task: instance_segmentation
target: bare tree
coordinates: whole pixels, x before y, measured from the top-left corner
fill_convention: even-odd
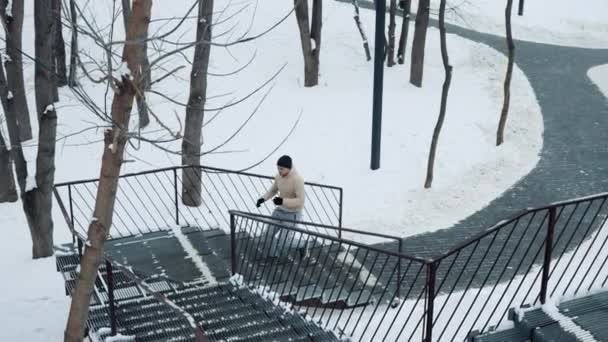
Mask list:
[[[194,56],[190,78],[190,93],[188,103],[186,110],[185,133],[182,142],[182,165],[200,165],[200,158],[202,142],[202,129],[204,117],[204,107],[207,95],[207,80],[211,46],[211,44],[197,44],[195,48]],[[183,174],[182,199],[184,204],[190,206],[197,206],[202,203],[201,194],[201,169],[197,167],[193,168],[187,168],[183,170]],[[213,0],[200,0],[198,14],[196,39],[200,42],[211,42],[212,36]]]
[[[318,84],[320,57],[322,22],[322,0],[313,0],[312,15],[311,23],[309,26],[309,17],[308,0],[294,0],[297,23],[299,29],[303,55],[304,59],[304,65],[305,87],[311,87]]]
[[[138,85],[138,90],[136,94],[136,101],[138,110],[139,124],[141,128],[148,126],[150,122],[145,92],[150,89],[151,79],[150,63],[147,54],[148,49],[147,38],[147,31],[146,36],[141,38],[145,41],[143,59],[142,63],[143,71],[143,75],[144,75]],[[126,32],[127,19],[131,10],[130,0],[122,0],[123,14],[123,19]]]
[[[62,13],[61,0],[53,0],[53,11],[55,22],[54,26],[55,28],[54,54],[55,70],[57,78],[57,85],[60,87],[67,85],[68,81],[67,76],[66,61],[65,44],[63,36],[61,11]]]
[[[363,43],[364,50],[366,55],[366,60],[369,61],[371,60],[371,55],[368,41],[361,22],[359,13],[360,15],[358,0],[352,0],[354,8],[355,13],[353,18],[356,24],[358,30],[361,36]]]
[[[20,192],[23,196],[26,187],[27,167],[21,146],[14,102],[13,97],[9,97],[9,89],[5,75],[4,69],[0,62],[0,98],[5,115],[6,127],[7,125],[10,145],[10,157],[14,165]]]
[[[55,30],[55,21],[52,10],[52,4],[44,0],[36,0],[34,5],[35,33],[35,83],[36,105],[39,129],[38,146],[38,152],[36,162],[35,186],[30,184],[22,198],[25,213],[32,237],[34,258],[46,257],[53,255],[53,224],[51,212],[52,202],[52,191],[54,183],[54,174],[55,168],[54,164],[57,115],[53,104],[56,98],[56,84],[53,77],[54,65],[54,51],[53,46]]]
[[[150,20],[152,0],[139,0],[134,2],[126,30],[126,42],[122,55],[122,61],[128,66],[129,74],[120,74],[120,80],[114,80],[116,89],[112,103],[112,128],[107,130],[104,135],[104,145],[99,182],[94,212],[94,217],[88,229],[88,238],[84,253],[81,261],[79,277],[76,288],[72,296],[72,300],[64,338],[64,342],[82,341],[88,314],[90,297],[95,285],[96,273],[103,256],[104,245],[111,226],[118,181],[127,141],[128,125],[137,87],[133,82],[141,77],[144,43],[140,37],[146,37]]]
[[[445,118],[448,96],[452,75],[452,67],[449,63],[449,58],[447,49],[445,21],[446,0],[441,0],[440,4],[439,21],[440,39],[442,60],[445,72],[445,77],[442,90],[440,109],[439,117],[434,130],[432,139],[427,168],[427,174],[425,184],[425,188],[430,188],[433,180],[433,172],[435,157],[440,133]]]
[[[400,8],[403,10],[402,25],[397,54],[397,60],[399,64],[404,64],[405,58],[405,50],[407,43],[407,39],[409,30],[409,26],[411,6],[411,0],[400,0],[399,3]]]
[[[12,102],[17,122],[19,141],[26,141],[32,139],[32,133],[24,83],[23,71],[22,48],[22,32],[24,13],[24,0],[12,0],[12,7],[7,12],[7,0],[2,0],[0,3],[0,16],[4,28],[6,40],[6,56],[4,61],[7,75],[8,95]]]
[[[410,76],[410,83],[418,87],[422,86],[424,63],[426,36],[429,20],[430,0],[419,0],[418,11],[416,16],[414,37],[412,49],[412,56]]]
[[[507,0],[507,4],[505,10],[506,34],[506,39],[508,51],[508,65],[504,85],[504,100],[498,127],[497,134],[496,145],[498,146],[502,144],[504,140],[504,132],[510,105],[510,87],[514,65],[515,53],[515,48],[513,40],[511,23],[513,0]]]
[[[388,33],[387,66],[392,67],[395,63],[394,55],[395,53],[395,29],[396,23],[395,16],[396,18],[397,5],[396,0],[390,0],[389,13],[389,20]]]
[[[70,0],[70,10],[71,32],[70,60],[70,64],[68,84],[71,88],[76,86],[77,71],[78,57],[78,33],[77,26],[78,28],[77,19],[77,15],[75,3],[75,0]]]

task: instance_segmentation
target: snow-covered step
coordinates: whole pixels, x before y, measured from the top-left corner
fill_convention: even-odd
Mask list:
[[[292,312],[288,312],[244,287],[238,288],[230,284],[221,284],[216,287],[204,288],[189,288],[165,294],[167,298],[190,314],[205,331],[210,340],[215,341],[225,340],[236,341],[339,341],[334,335],[323,330],[315,324]],[[148,297],[118,302],[116,313],[118,320],[118,330],[121,334],[136,336],[137,341],[151,341],[167,339],[189,341],[193,341],[193,334],[181,316],[177,315],[168,307]],[[92,332],[103,331],[109,324],[109,318],[106,306],[92,306],[89,318],[89,327]]]
[[[530,341],[529,337],[516,328],[511,329],[496,331],[491,331],[481,335],[473,336],[468,341],[475,342],[526,342]]]
[[[530,337],[532,341],[550,342],[554,341],[567,342],[595,342],[600,341],[590,332],[581,327],[576,321],[560,312],[559,308],[550,303],[538,307],[524,308],[514,311],[512,319],[516,329]]]

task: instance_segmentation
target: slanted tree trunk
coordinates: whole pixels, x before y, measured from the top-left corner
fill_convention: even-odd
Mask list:
[[[399,41],[397,56],[397,60],[399,64],[404,64],[405,58],[405,51],[409,29],[409,25],[411,5],[411,0],[400,0],[400,6],[403,11],[402,26],[401,33]]]
[[[63,36],[61,10],[62,12],[61,0],[53,0],[53,11],[55,18],[55,34],[54,49],[55,53],[54,57],[55,67],[57,78],[57,86],[60,87],[67,85],[67,72],[66,65],[65,42]]]
[[[75,0],[70,0],[70,9],[71,31],[71,38],[70,59],[70,63],[69,76],[68,83],[69,87],[75,87],[77,84],[76,78],[77,78],[78,49],[77,10],[76,12]]]
[[[447,48],[445,22],[445,18],[446,0],[441,0],[440,4],[439,21],[440,38],[442,59],[445,72],[445,79],[443,84],[439,117],[434,130],[428,162],[427,169],[427,174],[425,184],[425,188],[430,188],[433,180],[433,171],[436,152],[439,137],[446,113],[448,94],[450,86],[452,74],[452,67],[449,63],[449,58]]]
[[[186,111],[185,133],[182,143],[182,165],[192,167],[183,169],[182,186],[182,202],[188,206],[198,206],[202,203],[201,192],[201,170],[199,167],[202,142],[202,127],[204,116],[204,106],[206,101],[207,77],[210,56],[211,44],[196,44],[192,66],[190,85],[190,92],[188,104]],[[212,35],[213,0],[200,0],[199,6],[196,41],[211,41]]]
[[[396,22],[395,18],[396,14],[396,0],[390,0],[389,15],[388,38],[388,47],[387,52],[388,56],[387,61],[387,66],[392,67],[395,63],[394,55],[395,53],[395,30]]]
[[[7,76],[8,92],[8,96],[12,101],[19,134],[19,141],[23,142],[32,139],[32,133],[24,83],[22,53],[22,33],[24,9],[24,0],[12,0],[12,9],[7,13],[6,9],[7,1],[0,1],[0,17],[4,23],[6,42],[6,47],[7,55],[5,59],[5,64]]]
[[[412,50],[412,56],[410,78],[410,83],[418,87],[422,86],[424,64],[425,50],[426,37],[429,19],[430,0],[419,0],[419,5],[415,23],[415,29]]]
[[[143,74],[143,78],[138,83],[136,95],[136,100],[138,111],[139,123],[139,127],[142,128],[146,127],[149,123],[149,115],[144,92],[150,89],[151,79],[151,74],[149,60],[147,54],[147,41],[144,46],[144,53],[142,62]],[[125,32],[127,25],[127,18],[129,17],[131,10],[130,0],[122,0],[123,14],[123,20],[125,27]],[[148,38],[146,31],[146,36],[142,37],[144,40]]]
[[[515,48],[513,40],[511,20],[513,0],[507,0],[507,3],[505,11],[506,33],[506,39],[508,51],[508,65],[504,85],[504,99],[497,131],[496,145],[498,146],[502,144],[504,140],[504,132],[510,105],[510,87],[514,65],[515,53]]]
[[[359,12],[359,7],[358,0],[353,0],[353,4],[355,12],[354,19],[357,27],[362,39],[363,43],[364,50],[366,55],[366,60],[369,61],[371,60],[371,55],[368,41],[361,22]]]
[[[312,22],[309,27],[309,19],[308,0],[294,0],[295,10],[300,36],[304,60],[305,87],[311,87],[318,84],[320,57],[322,22],[322,0],[313,0],[312,17]]]
[[[10,152],[6,145],[6,141],[3,136],[1,131],[0,134],[0,203],[7,202],[16,202],[18,198],[14,180],[14,176],[11,163]]]
[[[115,203],[119,177],[127,138],[129,119],[136,92],[136,85],[132,82],[141,77],[142,57],[145,52],[143,43],[138,42],[138,38],[145,36],[149,26],[152,0],[137,0],[133,4],[126,31],[126,40],[132,42],[124,46],[122,59],[128,66],[132,79],[125,75],[121,75],[121,80],[115,80],[118,90],[114,95],[111,109],[113,126],[104,132],[104,146],[98,188],[92,222],[89,226],[87,242],[80,265],[81,269],[76,288],[73,294],[64,338],[65,342],[77,342],[83,339],[91,294],[94,288],[97,269],[103,258],[104,245],[112,223],[113,209]]]
[[[56,91],[56,84],[53,77],[54,51],[55,18],[52,14],[53,4],[46,0],[36,0],[34,5],[35,29],[35,83],[36,107],[39,127],[38,150],[36,161],[36,187],[32,189],[27,189],[23,197],[24,210],[33,240],[33,258],[47,257],[53,255],[53,224],[51,212],[52,204],[52,190],[54,182],[54,173],[55,169],[54,162],[57,118],[54,106]]]

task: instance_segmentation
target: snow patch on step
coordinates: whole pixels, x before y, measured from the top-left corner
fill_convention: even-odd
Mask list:
[[[202,275],[205,280],[207,280],[209,286],[216,285],[217,281],[210,270],[206,263],[202,259],[202,258],[198,252],[191,243],[190,241],[183,233],[180,226],[172,226],[172,232],[188,256],[185,258],[191,259],[195,266],[199,271]]]

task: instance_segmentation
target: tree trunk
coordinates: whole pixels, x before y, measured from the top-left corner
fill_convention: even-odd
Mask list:
[[[424,63],[426,37],[429,19],[429,14],[430,0],[419,0],[419,5],[415,25],[415,29],[412,50],[412,57],[410,77],[410,83],[418,87],[422,86]]]
[[[371,55],[368,41],[361,22],[360,20],[359,9],[358,0],[353,0],[353,3],[355,12],[354,19],[357,27],[362,39],[363,43],[364,50],[366,55],[366,60],[369,61],[371,60]]]
[[[18,200],[18,195],[16,190],[12,165],[9,146],[10,144],[4,137],[0,130],[0,203],[7,202],[14,202]],[[6,79],[4,75],[4,71],[0,62],[0,97],[3,109],[5,113],[8,113],[8,105]],[[7,121],[8,114],[4,116]]]
[[[138,111],[139,125],[140,129],[146,127],[149,123],[149,115],[145,97],[145,91],[150,89],[151,79],[151,74],[148,56],[147,55],[147,41],[144,45],[144,54],[142,62],[143,78],[138,82],[136,96],[136,100]],[[126,32],[127,22],[128,18],[131,12],[131,7],[130,0],[122,0],[123,14],[123,20]],[[148,38],[146,33],[144,40]]]
[[[319,71],[320,59],[320,51],[322,40],[322,0],[313,0],[312,16],[311,31],[311,46],[314,40],[314,45],[311,52],[312,56],[312,68],[310,76],[309,74],[310,84],[314,85],[318,84]]]
[[[57,78],[57,86],[60,87],[67,85],[66,55],[65,52],[65,42],[63,36],[61,10],[62,12],[61,4],[61,0],[53,0],[53,9],[55,17],[55,39],[54,43],[55,57],[54,59],[55,63],[55,67]]]
[[[7,202],[16,202],[18,198],[14,180],[14,176],[11,163],[10,152],[7,148],[6,142],[1,132],[0,133],[0,203]]]
[[[152,4],[152,0],[139,0],[133,3],[133,8],[129,17],[126,33],[126,40],[133,42],[124,46],[122,60],[127,63],[132,79],[124,75],[116,82],[118,90],[114,95],[111,109],[113,122],[113,127],[104,133],[104,147],[97,194],[94,212],[94,218],[89,226],[87,242],[81,262],[81,269],[76,288],[72,296],[72,300],[64,337],[64,341],[75,342],[83,339],[91,294],[94,288],[97,269],[103,257],[104,244],[112,223],[113,208],[115,203],[120,171],[122,165],[125,146],[127,141],[128,125],[131,111],[136,92],[136,86],[132,80],[137,80],[141,75],[141,62],[145,44],[137,43],[137,39],[144,36],[148,29]]]
[[[504,132],[510,105],[510,87],[514,65],[515,52],[515,48],[512,35],[512,28],[511,21],[513,0],[507,0],[507,3],[505,11],[506,31],[506,39],[508,51],[508,65],[504,85],[504,100],[498,127],[496,145],[498,146],[502,144],[504,140]]]
[[[77,77],[78,50],[77,21],[77,13],[75,4],[75,0],[70,0],[70,9],[71,31],[71,37],[70,60],[70,66],[68,83],[69,87],[76,87],[77,83],[76,79]]]
[[[32,139],[32,133],[24,83],[22,53],[22,33],[24,10],[24,0],[12,0],[12,11],[9,12],[13,16],[8,16],[6,12],[6,2],[1,0],[0,15],[4,24],[5,30],[7,57],[5,61],[9,94],[9,98],[12,98],[19,135],[19,141],[23,142]]]
[[[3,67],[0,62],[0,98],[3,109],[5,113],[5,119],[7,124],[10,146],[11,144],[10,154],[15,166],[15,171],[17,178],[17,182],[22,196],[25,191],[27,174],[27,166],[21,146],[19,134],[19,130],[16,117],[14,99],[8,97],[8,86]]]
[[[202,126],[204,118],[204,106],[206,101],[207,77],[210,56],[211,44],[196,44],[192,66],[188,106],[186,110],[186,120],[184,137],[182,143],[182,165],[195,167],[183,168],[182,187],[182,201],[185,206],[198,206],[202,203],[201,192],[201,171],[199,167],[202,142]],[[198,6],[197,32],[196,36],[197,42],[204,41],[211,41],[212,35],[213,0],[200,0]]]
[[[24,209],[32,237],[34,258],[53,256],[53,225],[51,212],[52,206],[52,190],[54,182],[54,173],[55,169],[54,162],[57,118],[54,106],[56,91],[56,84],[53,77],[54,53],[53,45],[55,30],[55,19],[52,14],[53,4],[43,0],[36,0],[34,5],[35,29],[35,84],[36,106],[39,126],[38,151],[36,162],[36,187],[32,189],[27,188],[23,198]]]
[[[395,63],[394,55],[395,53],[395,29],[396,23],[395,25],[396,7],[396,0],[390,0],[389,15],[388,38],[388,48],[387,52],[388,56],[387,61],[387,66],[392,67]]]
[[[300,36],[304,60],[305,87],[311,87],[318,84],[319,62],[321,39],[322,15],[322,0],[313,0],[312,19],[312,29],[309,25],[309,19],[308,0],[294,0],[295,10]]]
[[[446,113],[448,94],[450,86],[452,74],[452,67],[449,63],[449,58],[447,48],[445,22],[445,18],[446,0],[441,0],[440,5],[439,20],[439,24],[441,47],[441,52],[443,64],[445,71],[445,79],[443,84],[439,117],[434,130],[428,162],[427,169],[427,175],[425,183],[425,188],[430,188],[433,180],[433,171],[436,152],[439,137]]]
[[[404,64],[405,58],[405,51],[409,29],[409,25],[411,6],[411,0],[402,0],[403,8],[402,28],[399,43],[397,55],[397,59],[399,64]]]

